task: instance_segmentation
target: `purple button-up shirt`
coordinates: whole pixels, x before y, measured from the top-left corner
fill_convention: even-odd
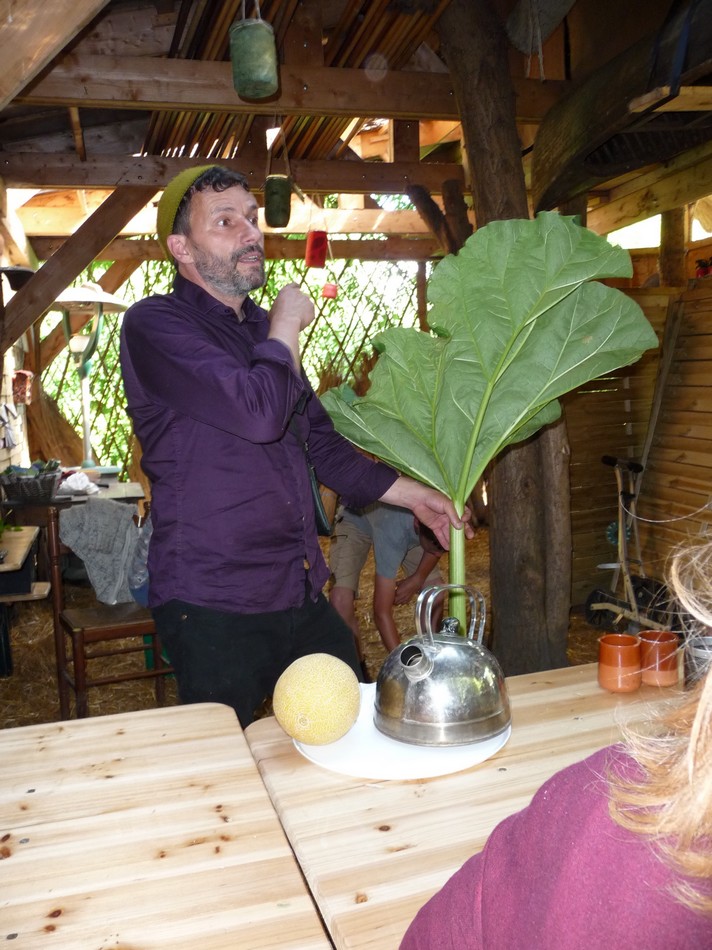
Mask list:
[[[305,591],[305,559],[311,596],[315,599],[329,576],[317,538],[308,473],[302,445],[288,426],[293,415],[301,438],[308,441],[311,457],[320,480],[340,494],[349,505],[362,506],[380,497],[394,482],[398,474],[389,466],[366,459],[338,434],[308,383],[294,370],[291,355],[282,342],[266,339],[269,326],[266,312],[246,298],[241,323],[234,311],[179,274],[170,295],[150,297],[135,304],[125,313],[122,330],[121,363],[129,413],[143,451],[142,466],[151,483],[153,533],[149,552],[150,606],[176,599],[221,610],[251,613],[280,610],[301,605]]]

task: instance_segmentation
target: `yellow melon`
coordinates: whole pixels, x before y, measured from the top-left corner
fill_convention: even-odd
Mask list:
[[[273,709],[276,719],[287,734],[298,741],[313,745],[321,745],[333,742],[345,735],[355,722],[360,709],[360,691],[358,679],[352,669],[342,660],[324,653],[315,653],[297,659],[282,673],[276,684],[273,695]]]

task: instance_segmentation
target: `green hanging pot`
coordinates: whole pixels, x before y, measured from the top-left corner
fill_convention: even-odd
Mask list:
[[[281,174],[269,174],[266,179],[264,185],[264,197],[265,219],[267,226],[275,228],[287,227],[290,219],[291,207],[292,181],[289,176]]]
[[[271,97],[277,92],[279,83],[276,44],[272,27],[259,17],[259,4],[256,4],[258,17],[254,19],[245,19],[243,2],[243,19],[234,21],[229,30],[230,48],[234,88],[240,97],[246,99],[261,99]]]

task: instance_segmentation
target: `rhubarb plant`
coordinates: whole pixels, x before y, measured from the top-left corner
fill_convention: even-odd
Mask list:
[[[567,217],[545,211],[532,220],[517,219],[493,222],[475,232],[456,255],[448,255],[436,266],[428,285],[430,333],[408,328],[391,328],[378,335],[373,343],[379,353],[367,394],[358,398],[347,384],[329,391],[321,398],[337,429],[352,442],[414,478],[447,494],[461,515],[473,489],[488,464],[509,444],[523,441],[561,415],[559,397],[589,381],[639,359],[645,351],[658,345],[656,335],[639,306],[622,292],[598,282],[603,278],[626,277],[633,273],[629,254]],[[464,532],[451,529],[449,583],[465,585]],[[464,627],[464,600],[452,611]]]

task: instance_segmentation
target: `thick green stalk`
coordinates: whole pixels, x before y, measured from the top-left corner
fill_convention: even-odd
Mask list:
[[[466,585],[465,537],[464,530],[450,526],[449,576],[449,583],[455,585]],[[450,591],[447,614],[457,618],[460,624],[461,633],[465,635],[467,628],[467,599],[463,591]]]

